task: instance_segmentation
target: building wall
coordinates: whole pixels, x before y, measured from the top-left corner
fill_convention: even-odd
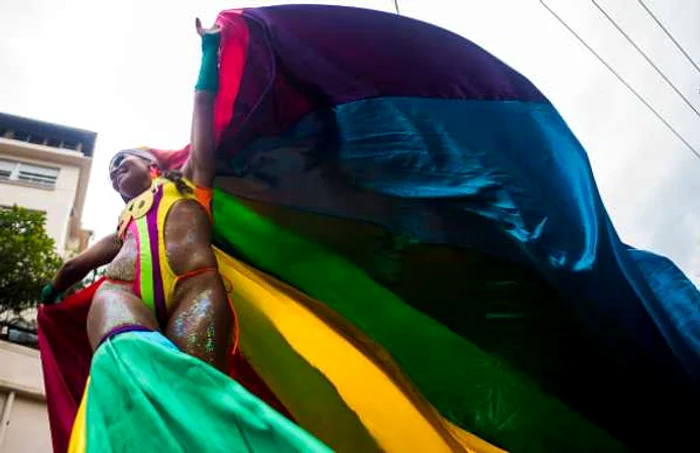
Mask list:
[[[25,183],[1,181],[2,187],[0,191],[0,205],[10,206],[16,204],[26,208],[45,212],[47,221],[46,225],[47,233],[55,240],[57,250],[61,252],[65,251],[69,224],[72,212],[80,175],[80,168],[76,166],[55,163],[45,160],[40,160],[0,153],[0,159],[4,159],[40,165],[58,167],[60,171],[54,188],[45,188]]]
[[[0,340],[0,416],[5,416],[8,423],[0,425],[0,453],[46,453],[52,450],[48,417],[46,407],[42,373],[40,359],[38,351],[25,347],[6,342]]]
[[[82,229],[80,224],[92,159],[84,155],[79,150],[67,150],[0,137],[0,160],[54,168],[59,170],[53,185],[38,184],[13,177],[0,179],[0,205],[10,206],[14,204],[27,208],[46,212],[46,227],[48,234],[55,240],[57,252],[66,256],[82,251],[86,248],[91,232]]]
[[[82,229],[80,223],[91,165],[95,134],[0,113],[0,172],[0,206],[16,205],[33,210],[43,211],[46,215],[46,228],[48,235],[54,239],[57,253],[67,257],[86,248],[91,232]],[[0,449],[0,453],[43,453],[52,451],[51,438],[39,351],[0,340]],[[27,319],[35,318],[35,310],[28,310],[25,314]],[[57,174],[50,169],[59,169]]]

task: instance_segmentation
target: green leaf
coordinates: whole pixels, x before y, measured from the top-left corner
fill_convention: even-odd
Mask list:
[[[0,210],[0,314],[6,312],[18,312],[38,305],[41,288],[46,282],[50,280],[60,267],[62,263],[61,257],[56,253],[54,241],[47,234],[45,228],[45,214],[16,206]]]

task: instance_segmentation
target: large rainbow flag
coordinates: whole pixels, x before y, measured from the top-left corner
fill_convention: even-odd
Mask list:
[[[628,247],[619,240],[598,194],[586,153],[552,105],[528,80],[474,44],[445,30],[403,17],[361,9],[319,6],[279,6],[221,12],[216,22],[223,28],[219,88],[216,109],[219,169],[213,206],[215,238],[221,271],[231,283],[231,296],[240,321],[240,350],[230,373],[247,391],[212,378],[184,381],[182,389],[204,388],[190,399],[204,406],[230,393],[248,391],[268,404],[257,412],[300,450],[327,447],[339,451],[446,451],[601,452],[635,449],[666,451],[688,445],[694,435],[700,375],[700,294],[668,259]],[[84,324],[94,286],[39,312],[40,340],[55,451],[66,451],[73,430],[72,451],[104,451],[112,429],[123,440],[145,436],[127,422],[140,415],[128,403],[98,410],[90,405],[93,383],[116,362],[136,371],[149,354],[115,341],[111,358],[89,351]],[[215,409],[175,412],[162,402],[154,435],[173,442],[222,439],[238,451]],[[162,383],[148,381],[150,399],[178,400]],[[187,156],[188,149],[159,155],[175,169]],[[168,357],[176,353],[158,344],[145,349]],[[171,359],[166,366],[195,366],[183,358]]]

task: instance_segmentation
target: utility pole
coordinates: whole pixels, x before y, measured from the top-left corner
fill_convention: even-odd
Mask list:
[[[394,0],[394,4],[397,16],[398,15],[400,15],[400,12],[398,0]]]

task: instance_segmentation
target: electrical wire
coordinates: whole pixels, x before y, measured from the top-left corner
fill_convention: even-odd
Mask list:
[[[700,67],[692,58],[689,54],[680,44],[651,10],[642,0],[638,0],[638,2],[648,14],[656,23],[663,31],[666,35],[673,43],[676,47],[685,57],[692,66],[700,73]]]
[[[682,98],[686,105],[692,109],[698,118],[700,118],[700,112],[691,102],[675,85],[652,60],[634,41],[604,9],[600,6],[596,0],[591,0],[594,5],[603,15],[634,48],[652,67],[659,76]]]
[[[552,9],[546,4],[544,0],[539,0],[543,7],[562,25],[587,49],[643,104],[686,146],[695,156],[696,158],[700,159],[700,154],[672,125],[638,92],[606,61],[574,30]]]

